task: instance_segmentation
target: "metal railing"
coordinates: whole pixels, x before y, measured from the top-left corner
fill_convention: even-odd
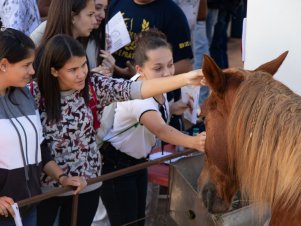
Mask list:
[[[188,155],[194,152],[196,152],[196,150],[190,149],[186,149],[186,150],[172,154],[153,160],[142,163],[109,173],[102,175],[98,177],[87,180],[87,184],[89,185],[114,178],[146,168],[153,165],[159,164],[168,160],[170,160],[181,156]],[[60,195],[73,190],[73,188],[71,187],[61,187],[49,192],[45,193],[29,198],[22,200],[17,202],[19,208],[22,207],[36,203],[47,199]],[[71,226],[76,226],[77,224],[77,219],[78,199],[78,195],[73,195],[72,205],[71,222]]]

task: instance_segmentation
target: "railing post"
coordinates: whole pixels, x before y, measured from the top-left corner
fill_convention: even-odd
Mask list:
[[[72,206],[71,221],[71,226],[76,226],[77,224],[77,220],[78,204],[78,196],[79,198],[78,194],[77,194],[73,196],[72,201]]]

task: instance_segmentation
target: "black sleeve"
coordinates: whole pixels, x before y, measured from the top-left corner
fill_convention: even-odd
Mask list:
[[[47,144],[46,140],[44,140],[41,145],[41,151],[42,159],[42,163],[43,169],[45,165],[50,161],[54,160],[52,156],[51,155],[51,151]]]
[[[169,43],[172,45],[174,62],[177,62],[184,59],[189,59],[193,58],[193,55],[191,43],[191,39],[190,30],[187,19],[184,13],[180,8],[180,7],[175,4],[173,4],[166,14],[166,20],[165,27],[163,31],[165,34]],[[176,19],[177,17],[176,22],[175,21],[175,17]]]

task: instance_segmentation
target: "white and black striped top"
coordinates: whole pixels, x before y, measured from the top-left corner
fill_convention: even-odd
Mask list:
[[[39,113],[36,108],[32,97],[27,88],[17,89],[12,91],[11,95],[0,96],[0,196],[7,196],[13,198],[15,202],[38,194],[40,193],[40,174],[42,165],[41,144],[43,141],[42,130]],[[44,152],[48,152],[47,146],[42,147]],[[46,159],[51,159],[49,153],[48,153]]]

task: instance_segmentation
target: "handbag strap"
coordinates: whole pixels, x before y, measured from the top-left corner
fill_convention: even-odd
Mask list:
[[[109,141],[113,138],[129,130],[134,127],[135,128],[137,128],[139,124],[139,122],[136,122],[136,123],[123,130],[109,138],[105,140],[104,141],[104,142],[108,142]]]
[[[92,94],[92,100],[89,101],[88,105],[92,112],[93,118],[93,125],[94,129],[96,129],[100,128],[100,122],[98,121],[97,114],[97,97],[93,86],[90,80],[89,81],[89,87]]]

